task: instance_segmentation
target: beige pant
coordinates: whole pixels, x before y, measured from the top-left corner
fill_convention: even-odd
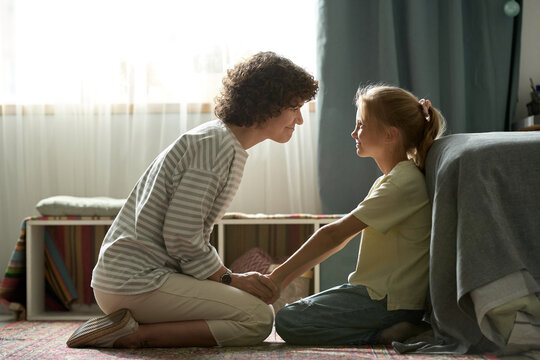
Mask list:
[[[244,346],[256,344],[266,339],[272,330],[274,314],[273,308],[257,298],[239,289],[210,280],[198,280],[190,276],[179,274],[171,274],[161,288],[153,291],[135,295],[122,295],[105,293],[94,289],[96,300],[101,309],[108,314],[122,308],[130,309],[134,317],[139,323],[154,323],[205,319],[218,345],[227,346]]]

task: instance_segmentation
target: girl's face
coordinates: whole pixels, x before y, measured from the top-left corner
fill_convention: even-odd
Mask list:
[[[363,105],[358,107],[356,115],[356,126],[354,130],[351,134],[352,138],[356,140],[356,151],[358,156],[363,157],[368,157],[377,158],[384,150],[384,131],[377,122],[375,118],[368,116],[367,111],[363,111]]]
[[[285,143],[289,141],[295,129],[295,126],[303,124],[303,118],[300,109],[303,104],[300,104],[293,108],[287,108],[282,110],[279,116],[268,119],[265,124],[266,137],[279,143]]]

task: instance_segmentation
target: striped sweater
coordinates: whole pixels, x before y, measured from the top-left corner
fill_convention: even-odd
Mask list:
[[[93,271],[91,286],[103,292],[125,294],[136,294],[153,290],[161,286],[169,274],[175,272],[187,274],[199,279],[204,279],[216,272],[222,264],[216,249],[208,242],[215,223],[219,221],[232,201],[241,180],[248,155],[231,131],[220,119],[196,127],[180,137],[157,157],[143,174],[131,192],[104,239],[96,266]]]

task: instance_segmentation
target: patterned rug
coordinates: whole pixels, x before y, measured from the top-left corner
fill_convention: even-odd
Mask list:
[[[202,348],[198,347],[182,348],[124,349],[70,349],[64,343],[71,334],[81,323],[73,321],[19,321],[0,328],[0,359],[37,359],[41,360],[56,359],[82,359],[87,360],[104,359],[257,359],[269,360],[274,359],[355,359],[384,360],[388,359],[399,360],[496,360],[496,357],[477,355],[456,356],[448,355],[443,356],[425,355],[399,355],[392,348],[383,346],[375,347],[312,347],[287,345],[274,333],[270,335],[264,343],[259,346],[245,347],[224,347]]]

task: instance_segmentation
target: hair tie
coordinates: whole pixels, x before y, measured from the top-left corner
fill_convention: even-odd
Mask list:
[[[419,101],[420,106],[421,104],[422,111],[425,118],[426,122],[429,122],[430,120],[429,109],[431,108],[431,104],[430,100],[422,99],[420,100]]]

